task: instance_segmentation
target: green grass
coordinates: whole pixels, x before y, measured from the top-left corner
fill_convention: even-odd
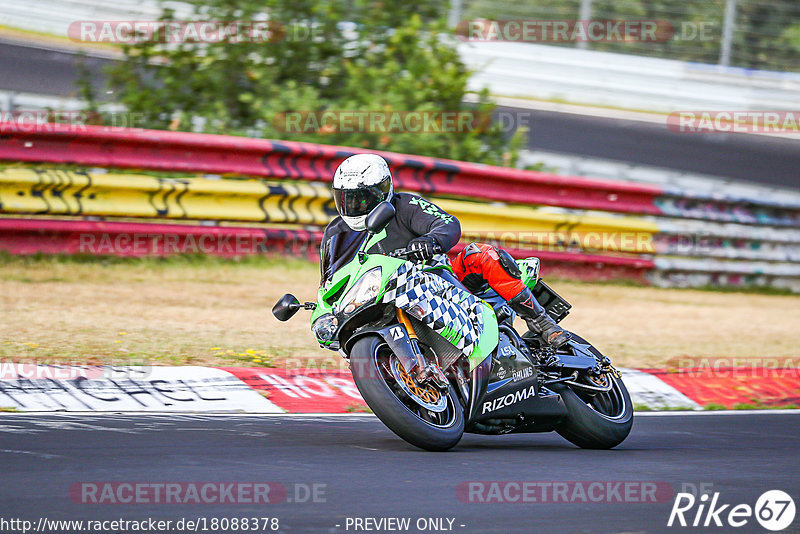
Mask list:
[[[717,403],[707,403],[702,410],[711,411],[738,410],[762,410],[766,409],[773,410],[796,409],[799,407],[795,404],[777,405],[766,405],[746,403],[739,403],[730,408],[724,405]],[[634,404],[634,411],[639,412],[668,411],[694,411],[694,409],[689,407],[662,407],[654,409],[646,405],[638,404]]]
[[[190,267],[194,266],[211,267],[224,267],[240,265],[247,267],[259,267],[267,269],[278,266],[293,268],[308,268],[312,265],[317,266],[309,260],[285,256],[278,254],[256,254],[228,257],[199,254],[176,254],[165,256],[122,257],[110,255],[74,254],[45,254],[39,253],[28,255],[14,255],[0,249],[0,266],[36,266],[59,265],[95,265],[110,266],[114,265],[127,266],[145,269],[155,269],[163,267]],[[54,277],[52,281],[64,281],[63,279]],[[44,281],[38,278],[36,282]]]
[[[732,410],[773,410],[792,409],[796,409],[798,405],[792,404],[766,405],[756,402],[751,403],[738,403],[733,406]]]
[[[666,292],[679,291],[699,291],[719,293],[736,293],[750,295],[781,296],[796,296],[799,294],[787,288],[782,288],[758,286],[749,286],[733,287],[725,286],[703,285],[705,286],[691,287],[664,288],[653,286],[646,286]],[[568,279],[557,278],[543,278],[548,284],[553,283],[553,285],[564,282],[584,284],[599,286],[638,287],[643,287],[646,285],[636,280],[626,279],[613,279],[584,282]]]
[[[365,405],[359,405],[354,404],[346,406],[346,413],[373,413],[369,407]]]
[[[694,408],[687,406],[667,406],[655,408],[646,405],[634,403],[634,411],[641,412],[666,411],[694,411]]]
[[[730,408],[724,405],[716,403],[710,403],[704,406],[704,409],[708,411],[733,410],[773,410],[796,409],[799,407],[794,404],[766,405],[758,403],[739,403],[735,404]]]
[[[280,324],[269,311],[283,293],[292,293],[302,300],[314,300],[320,276],[316,262],[277,255],[253,255],[236,258],[196,255],[124,258],[111,256],[71,255],[14,256],[0,251],[0,360],[19,362],[117,364],[136,360],[152,365],[304,366],[342,369],[339,355],[320,349],[309,330],[308,313],[300,313],[294,320]],[[549,283],[576,307],[563,324],[593,342],[621,368],[675,367],[674,359],[691,355],[706,358],[721,357],[742,358],[761,353],[780,359],[796,356],[796,346],[791,342],[799,298],[758,295],[743,296],[636,286],[628,282],[615,284],[548,279]],[[752,332],[742,331],[741,318],[755,309],[761,310]]]
[[[305,259],[289,257],[278,254],[265,254],[225,257],[200,254],[177,254],[166,256],[122,257],[107,255],[75,254],[49,254],[15,255],[0,250],[0,266],[8,265],[27,266],[68,265],[72,264],[79,265],[94,264],[106,266],[118,265],[150,269],[199,266],[206,267],[224,267],[240,265],[247,267],[272,268],[277,266],[308,269],[312,265],[315,269],[317,264]],[[705,286],[696,288],[652,288],[666,292],[679,291],[705,291],[723,293],[735,293],[774,296],[797,296],[791,290],[783,288],[759,287],[754,286],[740,287]],[[642,283],[634,280],[616,279],[585,282],[553,277],[544,279],[551,285],[566,283],[592,286],[643,287]],[[5,278],[28,283],[59,282],[69,281],[63,277],[37,278],[23,277]]]
[[[518,100],[537,102],[541,102],[570,105],[578,107],[604,109],[615,111],[629,112],[668,116],[670,113],[664,111],[660,111],[637,108],[633,108],[610,105],[574,101],[557,97],[547,98],[543,98],[521,95],[505,95],[492,93],[491,96],[498,98],[508,98]]]
[[[686,288],[704,291],[709,291],[725,293],[736,293],[751,294],[771,296],[797,296],[797,293],[788,288],[781,288],[765,286],[745,286],[741,287],[713,286],[708,285],[695,288]]]

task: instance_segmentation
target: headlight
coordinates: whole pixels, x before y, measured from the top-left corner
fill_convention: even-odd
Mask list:
[[[320,344],[328,345],[334,340],[334,337],[338,329],[338,320],[333,314],[327,314],[318,318],[314,323],[312,327],[315,336]]]
[[[380,266],[365,273],[347,293],[341,301],[340,310],[346,314],[351,314],[364,305],[372,303],[377,297],[380,289],[382,279]]]

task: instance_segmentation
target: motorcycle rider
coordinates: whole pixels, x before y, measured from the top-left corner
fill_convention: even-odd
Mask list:
[[[323,283],[341,266],[350,261],[366,237],[366,216],[382,201],[391,201],[397,213],[386,229],[387,237],[376,245],[378,252],[390,252],[399,248],[408,248],[410,261],[419,261],[436,259],[446,264],[446,256],[440,255],[447,252],[457,244],[461,236],[460,221],[434,204],[414,194],[394,192],[391,173],[385,159],[375,154],[358,154],[349,157],[338,167],[334,175],[332,189],[335,203],[339,216],[329,223],[324,232],[321,250],[321,274]],[[538,335],[542,341],[558,347],[567,342],[569,334],[555,323],[520,279],[520,272],[515,262],[508,253],[489,245],[471,243],[453,261],[453,270],[459,281],[454,279],[446,269],[436,270],[437,274],[472,292],[479,292],[487,284],[508,302],[512,309],[523,318],[531,331]]]

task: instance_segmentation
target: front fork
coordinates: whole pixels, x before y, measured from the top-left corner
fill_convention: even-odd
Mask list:
[[[430,381],[441,390],[446,390],[449,384],[442,370],[436,362],[428,362],[420,348],[418,338],[414,328],[407,314],[401,308],[396,308],[397,318],[400,323],[406,328],[417,363],[415,367],[416,371],[416,381],[422,383]]]

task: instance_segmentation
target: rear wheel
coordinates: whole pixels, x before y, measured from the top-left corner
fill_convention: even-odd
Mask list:
[[[613,372],[608,372],[596,378],[587,376],[577,382],[585,384],[583,388],[576,385],[574,391],[569,384],[554,384],[551,388],[560,394],[569,412],[569,416],[557,430],[560,435],[581,448],[600,449],[609,449],[618,445],[627,438],[633,426],[633,406],[628,392],[622,380],[616,377]],[[588,350],[599,359],[604,358],[599,351],[580,336],[571,334],[574,341],[588,346]]]
[[[562,384],[558,388],[553,387],[561,396],[570,415],[556,430],[560,435],[581,448],[598,449],[610,449],[624,441],[631,431],[633,422],[633,409],[629,394],[622,381],[609,373],[605,376],[612,382],[611,390],[582,398],[568,386]]]
[[[404,440],[425,450],[442,451],[450,449],[459,442],[464,430],[464,419],[463,408],[456,396],[452,386],[443,392],[429,384],[419,384],[407,373],[398,359],[379,336],[367,336],[354,343],[350,356],[351,370],[356,384],[362,396],[375,414],[387,427]]]

